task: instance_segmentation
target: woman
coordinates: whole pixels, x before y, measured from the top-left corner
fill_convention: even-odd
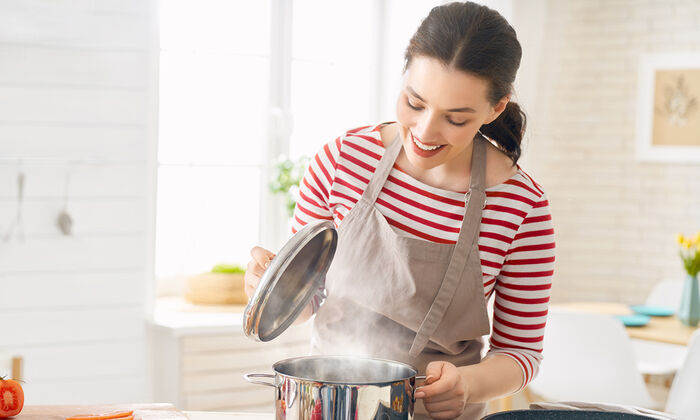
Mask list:
[[[470,2],[446,4],[433,9],[414,34],[406,51],[403,86],[397,102],[397,121],[353,129],[321,149],[307,170],[295,212],[294,232],[313,219],[333,219],[339,234],[338,248],[324,287],[300,319],[307,319],[315,313],[312,344],[315,354],[361,354],[407,362],[428,376],[426,385],[416,390],[417,414],[424,410],[434,419],[481,418],[486,401],[520,390],[535,376],[539,364],[554,261],[554,238],[547,198],[541,187],[517,165],[525,122],[524,114],[510,98],[522,51],[513,28],[496,11]],[[246,276],[246,291],[251,295],[273,253],[256,246]],[[481,360],[482,336],[491,333],[490,348]],[[495,293],[494,314],[489,320],[486,302]],[[348,343],[347,336],[356,336],[355,343]]]

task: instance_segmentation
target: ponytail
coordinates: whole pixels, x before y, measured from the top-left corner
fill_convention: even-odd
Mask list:
[[[498,118],[489,124],[484,125],[480,128],[480,132],[485,136],[497,143],[503,152],[512,159],[513,163],[516,164],[521,154],[521,143],[526,127],[526,116],[517,103],[513,102],[508,102],[504,111],[500,114]]]

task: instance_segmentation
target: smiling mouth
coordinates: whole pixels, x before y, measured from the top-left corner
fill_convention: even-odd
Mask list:
[[[421,142],[411,133],[411,137],[415,145],[420,149],[426,151],[434,151],[444,146],[445,145],[427,145]]]

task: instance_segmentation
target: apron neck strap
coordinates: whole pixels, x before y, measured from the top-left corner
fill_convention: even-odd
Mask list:
[[[362,196],[362,199],[369,201],[371,204],[375,202],[385,183],[402,148],[402,142],[399,132],[397,134],[392,142],[385,151],[374,173],[371,175],[369,183]]]
[[[473,140],[473,146],[471,163],[470,186],[470,191],[475,190],[483,192],[485,189],[486,163],[486,143],[487,141],[479,132]]]

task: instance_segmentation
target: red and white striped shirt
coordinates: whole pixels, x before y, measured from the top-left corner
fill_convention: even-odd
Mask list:
[[[522,367],[524,378],[521,388],[528,384],[537,373],[541,358],[543,338],[553,273],[555,245],[553,227],[546,194],[534,180],[518,167],[518,172],[504,183],[486,189],[486,202],[480,225],[479,247],[486,300],[495,294],[489,354],[497,353],[510,356]],[[380,137],[380,125],[355,128],[323,147],[312,160],[301,183],[292,229],[295,233],[308,222],[318,219],[333,220],[337,228],[362,195],[385,150]],[[465,192],[454,192],[433,187],[416,180],[403,171],[395,164],[375,204],[377,209],[395,229],[403,234],[439,243],[456,243],[465,210]]]

